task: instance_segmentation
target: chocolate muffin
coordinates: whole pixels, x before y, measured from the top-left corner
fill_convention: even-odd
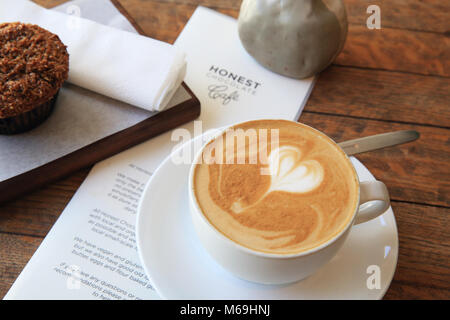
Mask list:
[[[60,88],[68,76],[69,58],[66,47],[61,41],[58,36],[36,25],[14,22],[14,23],[0,23],[0,134],[11,134],[23,132],[32,129],[48,118],[52,111]]]

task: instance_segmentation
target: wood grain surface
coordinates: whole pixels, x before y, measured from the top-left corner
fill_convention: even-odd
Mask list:
[[[388,185],[399,233],[399,256],[397,269],[385,299],[450,299],[450,77],[450,21],[448,17],[450,2],[435,0],[376,0],[369,2],[381,7],[381,30],[370,30],[366,28],[368,2],[364,0],[344,0],[349,18],[349,34],[343,51],[332,66],[320,74],[311,96],[299,121],[318,128],[338,141],[395,130],[414,129],[420,132],[421,138],[415,142],[362,154],[357,156],[376,177]],[[0,207],[0,296],[4,295],[41,242],[90,169],[84,169],[69,177]],[[117,0],[148,36],[172,43],[198,5],[204,5],[234,17],[239,14],[240,0]],[[54,0],[38,0],[40,4],[50,7],[64,1]]]

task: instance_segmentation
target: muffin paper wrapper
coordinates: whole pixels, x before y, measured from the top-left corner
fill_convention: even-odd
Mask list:
[[[33,129],[44,121],[49,117],[53,110],[59,91],[50,99],[50,100],[36,107],[31,110],[21,114],[12,117],[4,118],[0,118],[0,134],[14,134],[24,132]]]

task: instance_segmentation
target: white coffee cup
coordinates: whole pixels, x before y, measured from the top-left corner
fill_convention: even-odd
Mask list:
[[[328,241],[314,248],[294,254],[279,254],[256,251],[241,245],[225,236],[213,226],[203,214],[195,195],[194,186],[194,173],[196,165],[203,152],[203,147],[196,156],[190,169],[189,180],[189,197],[191,216],[198,238],[211,257],[224,268],[241,279],[264,284],[281,284],[294,282],[308,277],[333,258],[345,241],[352,226],[374,219],[383,213],[389,208],[390,204],[388,191],[384,183],[377,181],[359,182],[359,206],[355,210],[350,221],[338,234]],[[226,127],[213,137],[210,141],[226,130]],[[352,165],[355,176],[357,176],[356,171]],[[347,161],[351,162],[347,156]]]

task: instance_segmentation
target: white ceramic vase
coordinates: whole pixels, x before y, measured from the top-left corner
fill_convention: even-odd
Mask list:
[[[241,41],[247,52],[266,68],[283,75],[296,78],[306,78],[316,74],[331,64],[343,48],[347,33],[347,18],[345,8],[342,0],[243,0],[240,11],[238,22],[238,28]]]

